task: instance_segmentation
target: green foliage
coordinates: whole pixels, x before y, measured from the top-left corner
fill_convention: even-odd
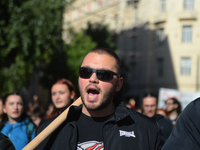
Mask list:
[[[16,0],[1,0],[0,3],[0,62],[0,94],[2,95],[8,92],[15,90],[21,89],[29,78],[34,69],[42,63],[49,63],[52,59],[53,54],[57,51],[62,50],[62,40],[61,36],[62,28],[62,22],[63,8],[72,1],[58,0],[22,0],[24,1]]]
[[[78,32],[80,33],[74,33],[71,43],[67,45],[66,46],[64,51],[65,51],[67,57],[66,61],[67,67],[67,69],[70,75],[68,78],[76,85],[77,85],[78,77],[78,71],[84,57],[89,51],[95,48],[97,44],[96,43],[92,41],[91,37],[90,37],[86,35],[85,36],[83,32]]]
[[[97,47],[104,47],[112,49],[116,48],[115,47],[115,43],[113,41],[113,37],[112,37],[108,27],[107,25],[103,25],[100,23],[96,23],[92,24],[89,22],[88,21],[87,29],[84,30],[84,33],[92,38],[92,40],[96,42],[97,43]]]
[[[76,86],[78,85],[77,80],[78,82],[78,71],[84,57],[89,51],[97,47],[105,47],[113,49],[114,47],[115,46],[113,41],[111,40],[113,39],[108,28],[108,26],[103,25],[99,23],[91,24],[89,22],[87,28],[82,30],[81,32],[77,33],[74,32],[73,29],[69,29],[70,40],[71,40],[70,44],[66,45],[64,51],[66,54],[66,65],[67,69],[66,69],[68,73],[67,72],[68,79],[70,79],[75,85]]]
[[[88,24],[87,28],[79,32],[75,32],[72,28],[68,29],[67,34],[70,41],[69,44],[64,44],[63,51],[62,51],[55,53],[53,58],[50,64],[49,64],[42,69],[44,73],[44,74],[40,81],[41,81],[42,85],[47,88],[51,87],[52,85],[57,79],[62,78],[66,78],[72,81],[74,84],[78,92],[78,71],[84,57],[89,51],[97,47],[105,47],[112,48],[113,46],[112,37],[109,32],[108,27],[100,24]],[[98,37],[100,38],[95,38]]]
[[[73,0],[1,0],[0,3],[0,72],[0,95],[24,88],[30,79],[32,72],[35,71],[42,72],[40,78],[41,83],[45,88],[49,88],[58,78],[69,78],[77,87],[78,70],[85,55],[92,49],[96,47],[107,47],[113,49],[114,45],[113,41],[107,26],[104,26],[100,24],[88,24],[88,28],[78,33],[69,32],[69,35],[71,42],[70,44],[64,44],[62,39],[63,11],[69,7]]]

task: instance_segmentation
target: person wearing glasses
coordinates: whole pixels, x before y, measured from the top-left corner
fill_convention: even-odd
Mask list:
[[[37,150],[65,149],[72,150],[84,150],[88,149],[97,150],[120,150],[124,149],[129,150],[135,149],[140,150],[160,150],[165,141],[164,138],[156,122],[142,114],[124,106],[124,104],[118,100],[116,92],[120,91],[123,83],[123,79],[121,76],[121,68],[120,59],[114,51],[104,48],[98,48],[90,51],[83,59],[79,72],[79,77],[78,81],[79,85],[79,89],[83,105],[70,107],[68,115],[64,123],[50,136],[37,147]]]
[[[169,114],[168,116],[171,121],[174,127],[175,125],[177,120],[182,111],[182,108],[180,102],[175,98],[171,98],[167,99],[165,103],[166,105],[166,110]]]
[[[173,128],[173,126],[170,120],[159,114],[157,114],[157,108],[158,102],[157,95],[152,92],[148,92],[144,94],[142,101],[142,110],[143,114],[157,121],[160,128],[166,139],[168,138]]]
[[[200,98],[197,98],[191,102],[185,107],[183,111],[178,118],[176,125],[173,130],[163,147],[162,150],[199,150],[200,148],[200,105]]]

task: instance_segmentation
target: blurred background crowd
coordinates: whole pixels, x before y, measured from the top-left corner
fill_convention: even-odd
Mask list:
[[[122,74],[124,81],[122,90],[117,94],[123,101],[126,106],[157,120],[162,125],[170,121],[171,125],[167,127],[163,126],[163,132],[166,132],[166,137],[174,126],[179,115],[186,105],[200,95],[200,47],[199,43],[200,31],[200,15],[199,9],[200,1],[190,0],[182,0],[178,1],[170,0],[66,0],[48,0],[44,1],[38,0],[25,0],[21,1],[17,0],[0,0],[0,7],[0,97],[0,122],[1,131],[7,133],[15,128],[8,123],[25,122],[18,127],[24,126],[28,126],[30,121],[33,125],[30,132],[23,129],[25,133],[30,133],[30,139],[34,137],[36,129],[42,122],[55,116],[60,113],[76,99],[79,95],[77,79],[78,79],[78,69],[85,54],[95,47],[106,47],[114,50],[119,56],[122,62]],[[160,97],[159,92],[161,88],[166,88],[188,93],[187,98],[185,102],[183,94],[178,96],[169,95],[165,97]],[[58,101],[60,95],[64,96],[69,89],[68,96],[60,98],[65,102]],[[29,136],[22,145],[29,141]],[[162,107],[159,107],[161,103],[162,98]],[[15,110],[11,112],[11,108]]]

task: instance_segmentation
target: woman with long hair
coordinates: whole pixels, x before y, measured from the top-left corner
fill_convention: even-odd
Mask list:
[[[8,114],[7,115],[7,119],[3,120],[4,125],[2,126],[1,131],[4,135],[8,136],[13,143],[16,149],[16,150],[20,150],[28,144],[35,136],[34,124],[28,119],[27,115],[25,109],[26,111],[25,105],[25,101],[22,95],[18,93],[10,93],[12,94],[7,94],[3,99],[4,108],[3,106],[4,113]]]
[[[46,118],[47,120],[61,113],[68,107],[76,100],[77,96],[76,90],[72,82],[67,79],[66,79],[63,78],[58,80],[52,85],[51,90],[51,95],[52,101],[54,105],[54,109],[52,113],[46,116]]]
[[[3,121],[5,120],[6,116],[6,115],[3,111],[3,99],[4,98],[0,97],[0,129],[1,129],[4,123]]]
[[[174,126],[175,126],[177,120],[182,111],[181,103],[177,100],[179,99],[174,98],[170,98],[166,100],[166,110],[169,114],[169,118]]]

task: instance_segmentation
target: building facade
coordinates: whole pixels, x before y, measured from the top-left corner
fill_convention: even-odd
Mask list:
[[[166,88],[177,89],[181,91],[192,92],[200,91],[200,11],[197,6],[200,6],[200,0],[121,0],[76,0],[64,15],[64,20],[63,29],[67,29],[71,25],[76,31],[86,27],[89,20],[91,23],[100,22],[103,24],[108,24],[111,32],[117,35],[117,40],[116,44],[119,51],[119,55],[124,66],[123,75],[125,83],[123,87],[127,97],[133,97],[138,98],[145,92],[150,90],[156,92],[162,87]],[[63,31],[63,39],[67,40],[67,34]]]

